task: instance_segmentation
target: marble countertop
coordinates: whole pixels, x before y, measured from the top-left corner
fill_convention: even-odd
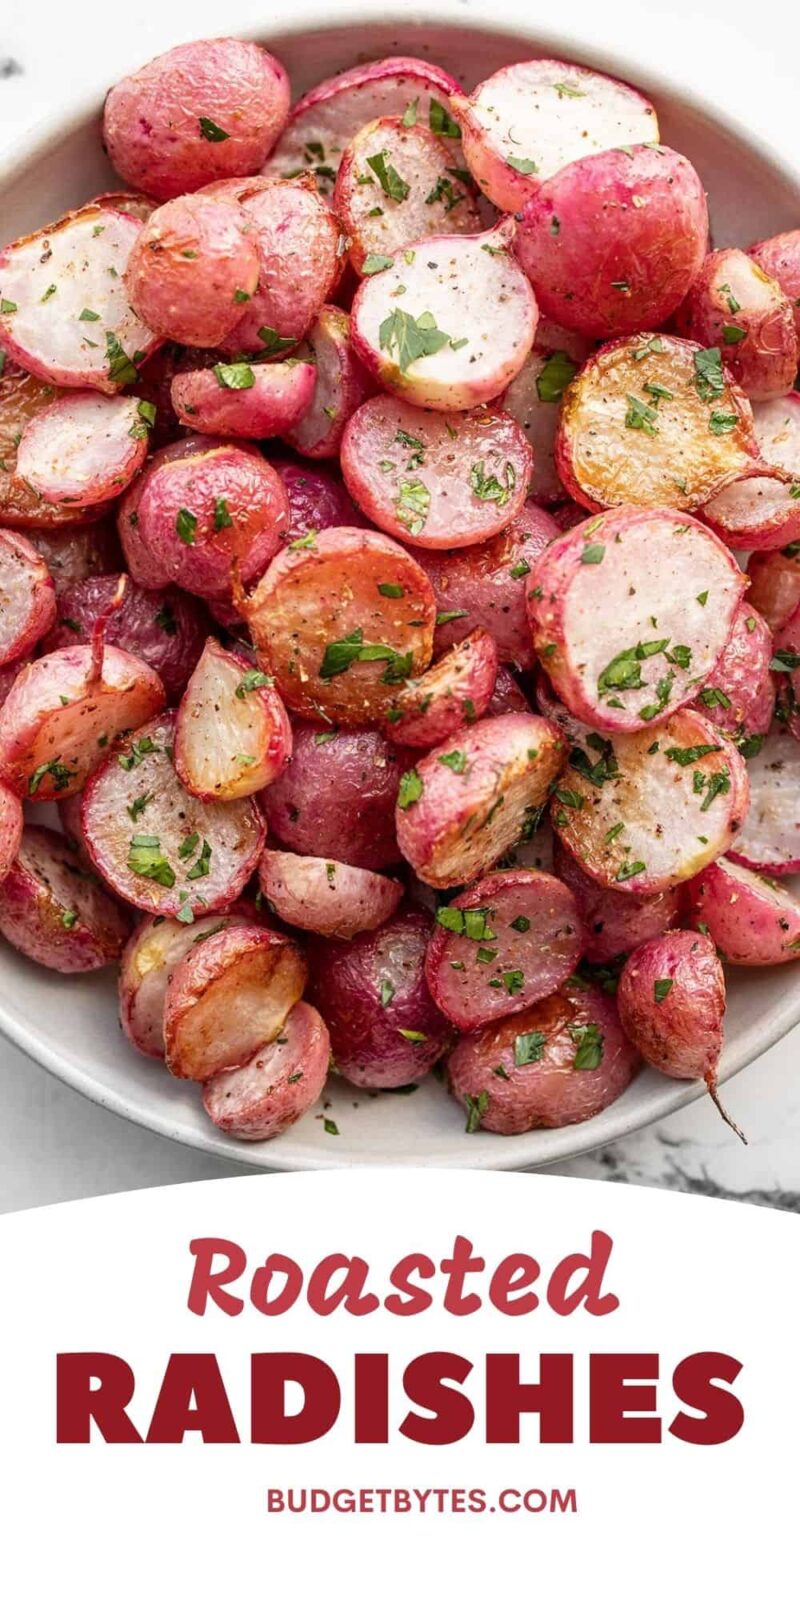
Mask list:
[[[672,1188],[800,1211],[800,1028],[725,1086],[726,1105],[750,1139],[746,1150],[726,1128],[709,1102],[700,1101],[656,1125],[602,1150],[549,1170],[581,1177]],[[110,1192],[243,1173],[241,1166],[182,1148],[121,1120],[85,1101],[0,1039],[0,1212]],[[209,0],[170,0],[169,8],[111,8],[96,0],[76,0],[68,7],[49,7],[45,29],[41,11],[17,0],[6,0],[0,25],[0,126],[4,143],[30,129],[84,85],[98,86],[179,40],[223,31],[218,7]],[[747,102],[749,122],[768,134],[782,115],[793,116],[796,53],[762,27],[746,0],[709,0],[701,17],[690,0],[673,0],[663,12],[649,7],[646,18],[635,0],[606,0],[601,17],[591,0],[572,0],[568,27],[574,38],[620,51],[646,27],[656,35],[659,70],[676,73],[687,66],[686,24],[691,24],[693,79],[712,96],[726,91],[732,104]],[[239,0],[224,16],[224,31],[255,24],[267,13],[258,0]],[[410,0],[396,0],[392,15],[425,13]],[[450,0],[452,14],[466,20],[471,0]],[[508,23],[525,0],[505,0],[501,14]],[[785,21],[800,44],[798,21]]]

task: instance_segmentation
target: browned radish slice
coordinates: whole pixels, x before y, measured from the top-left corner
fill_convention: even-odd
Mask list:
[[[750,583],[748,598],[763,617],[770,629],[777,632],[787,623],[800,603],[800,542],[783,549],[753,554],[748,562],[747,573]]]
[[[164,1029],[167,1065],[174,1076],[202,1081],[247,1062],[257,1050],[277,1038],[292,1006],[301,998],[307,975],[306,962],[297,945],[280,933],[252,925],[232,924],[193,944],[174,968],[165,996]]]
[[[327,729],[297,720],[293,728],[293,753],[287,769],[259,797],[272,836],[290,851],[311,855],[323,851],[328,858],[366,869],[380,870],[401,860],[395,832],[395,807],[401,771],[399,755],[376,729]]]
[[[413,546],[450,549],[482,542],[502,529],[523,510],[532,470],[532,452],[519,425],[503,412],[479,409],[469,413],[426,413],[393,397],[377,396],[367,401],[350,419],[342,441],[342,469],[348,489],[371,522]]]
[[[800,901],[786,886],[756,873],[728,858],[722,858],[710,866],[688,886],[687,894],[689,918],[692,926],[710,937],[723,959],[737,965],[770,966],[800,958]]]
[[[126,270],[126,286],[134,311],[162,336],[190,346],[214,347],[230,333],[241,316],[241,305],[251,299],[259,281],[259,261],[255,245],[246,230],[237,204],[229,198],[187,193],[156,209],[140,232],[132,248]]]
[[[798,343],[792,304],[778,283],[753,259],[738,248],[715,250],[707,255],[677,318],[681,332],[704,345],[720,347],[725,366],[750,399],[763,401],[785,394],[792,387],[797,373]]]
[[[588,357],[593,347],[589,340],[540,317],[534,347],[502,398],[502,406],[521,426],[533,451],[533,473],[529,493],[538,504],[550,505],[563,500],[565,492],[555,466],[555,444],[563,395],[579,368]]]
[[[567,164],[599,151],[658,140],[658,125],[654,107],[635,89],[597,72],[560,60],[532,59],[504,67],[476,87],[468,99],[459,93],[451,102],[461,127],[467,163],[489,199],[504,211],[517,212],[540,185]]]
[[[643,723],[658,724],[691,698],[715,665],[726,644],[747,581],[730,552],[702,524],[669,511],[622,509],[591,519],[556,540],[539,557],[529,583],[528,597],[535,649],[557,691],[573,715],[595,727],[634,733]]]
[[[0,347],[41,379],[72,387],[92,387],[111,394],[136,380],[136,368],[156,346],[160,339],[129,307],[124,278],[128,260],[143,225],[136,218],[92,204],[65,216],[52,226],[8,245],[0,256]]]
[[[623,894],[602,887],[586,874],[572,855],[556,840],[553,855],[553,871],[571,890],[576,900],[584,931],[584,956],[589,962],[602,964],[630,951],[645,940],[668,930],[681,920],[681,890],[673,888],[654,895]]]
[[[129,734],[91,779],[83,796],[82,823],[87,845],[97,870],[121,897],[143,910],[190,920],[194,914],[229,906],[241,892],[255,868],[266,831],[251,798],[224,803],[201,802],[184,789],[174,771],[172,756],[176,714],[168,711]]]
[[[284,1132],[318,1101],[326,1081],[330,1056],[330,1042],[327,1029],[319,1012],[300,1000],[289,1012],[280,1035],[270,1043],[260,1047],[245,1065],[218,1075],[204,1084],[203,1107],[217,1128],[233,1137],[248,1141],[267,1140]]]
[[[779,549],[800,535],[800,392],[753,405],[753,420],[756,445],[762,458],[769,466],[782,469],[797,480],[792,483],[782,483],[768,477],[755,476],[733,484],[709,500],[703,507],[703,516],[732,548],[763,551]]]
[[[465,1106],[468,1133],[484,1131],[511,1136],[544,1127],[560,1127],[584,1121],[601,1113],[622,1094],[631,1082],[639,1058],[621,1027],[613,999],[588,986],[551,995],[519,1014],[492,1022],[460,1039],[448,1062],[450,1091]]]
[[[456,154],[452,143],[440,138],[418,121],[407,127],[400,117],[378,119],[361,128],[343,153],[332,202],[351,239],[349,258],[358,274],[370,275],[383,269],[390,254],[432,234],[478,233],[482,223],[475,199],[476,189],[470,174],[455,164]]]
[[[488,710],[497,676],[497,650],[491,635],[484,630],[478,629],[437,660],[421,677],[406,684],[399,692],[385,724],[386,736],[399,744],[429,749],[450,737],[462,726],[472,724]]]
[[[259,882],[269,904],[283,921],[326,937],[347,939],[380,926],[396,911],[403,895],[403,885],[373,872],[316,856],[302,856],[266,849],[259,864]]]
[[[121,605],[112,612],[105,631],[105,640],[142,661],[158,674],[170,703],[180,698],[202,652],[208,630],[207,617],[197,601],[177,588],[154,592],[142,589],[127,576]],[[99,576],[86,576],[63,584],[58,598],[58,621],[43,642],[43,650],[47,652],[90,640],[97,620],[108,613],[118,589],[120,577],[118,573]]]
[[[81,789],[120,733],[147,720],[162,708],[165,696],[159,677],[147,666],[116,646],[106,646],[102,656],[102,669],[98,672],[97,651],[89,644],[57,650],[33,662],[20,673],[0,710],[0,763],[6,780],[16,792],[38,802],[67,797]]]
[[[48,828],[29,826],[24,829],[16,860],[0,886],[0,933],[23,954],[42,965],[64,973],[87,972],[118,961],[131,926],[127,914],[98,883],[78,866],[75,856],[62,837]]]
[[[92,513],[76,508],[52,505],[40,498],[16,473],[17,452],[22,435],[29,423],[61,393],[53,384],[44,382],[0,354],[0,524],[32,531],[52,529],[66,532],[77,523],[90,520]]]
[[[459,89],[456,80],[439,67],[427,61],[402,57],[389,57],[356,66],[319,83],[292,106],[288,122],[264,169],[271,177],[293,177],[299,169],[313,173],[323,193],[331,193],[343,152],[360,128],[378,118],[399,116],[429,126],[433,132],[458,140],[458,130],[449,114],[448,97]]]
[[[175,741],[175,769],[182,784],[201,800],[235,800],[252,794],[279,776],[291,754],[292,738],[288,716],[267,675],[253,667],[248,657],[225,649],[210,637],[187,687],[178,712]]]
[[[491,867],[519,838],[531,816],[543,804],[562,765],[567,748],[554,729],[542,718],[521,713],[511,713],[476,724],[422,757],[416,768],[409,769],[401,779],[397,807],[397,836],[402,853],[423,881],[439,889],[462,885]]]
[[[244,180],[238,185],[236,195],[243,224],[258,253],[260,270],[258,287],[220,348],[231,354],[254,353],[273,355],[289,349],[306,335],[326,301],[332,298],[339,278],[346,245],[337,218],[318,191],[314,178],[303,173],[291,182],[268,182],[264,179]]]
[[[777,282],[792,304],[797,332],[800,339],[800,230],[792,230],[751,245],[748,252],[768,276]]]
[[[568,493],[592,511],[620,505],[666,507],[692,511],[736,479],[754,471],[756,454],[750,403],[723,370],[720,353],[665,334],[643,335],[610,342],[588,360],[564,397],[556,450],[556,467]]]
[[[64,396],[37,414],[26,427],[18,449],[16,473],[49,503],[88,506],[118,497],[139,470],[147,454],[149,413],[135,397],[110,397],[89,392]]]
[[[6,877],[18,854],[22,835],[23,821],[22,805],[17,795],[4,784],[0,784],[0,882]]]
[[[181,422],[199,432],[225,437],[264,439],[286,431],[299,422],[311,404],[316,383],[316,368],[309,362],[281,362],[270,365],[253,365],[241,360],[235,364],[218,363],[212,368],[178,374],[172,381],[171,392],[172,403]]]
[[[246,605],[246,616],[259,654],[289,709],[316,720],[352,727],[382,719],[394,703],[399,685],[423,671],[431,659],[435,609],[432,587],[411,554],[385,536],[370,530],[338,528],[305,538],[279,552]]]
[[[759,750],[746,765],[750,786],[750,806],[743,825],[729,853],[737,861],[756,870],[776,875],[800,872],[800,808],[797,803],[800,790],[800,743],[785,725],[776,723]]]
[[[742,828],[749,797],[747,767],[737,750],[698,712],[685,706],[657,728],[604,740],[596,733],[574,750],[551,803],[551,816],[557,835],[589,876],[605,887],[637,895],[657,894],[696,875],[710,862],[727,851]]]
[[[483,235],[428,237],[393,255],[391,266],[363,281],[353,302],[351,336],[357,354],[382,387],[413,403],[442,411],[465,410],[498,397],[518,372],[533,344],[538,315],[533,292],[526,277],[509,252],[516,224],[509,218]]]
[[[301,454],[316,459],[329,458],[338,454],[344,428],[351,415],[366,398],[373,386],[355,352],[350,337],[350,318],[336,306],[323,306],[304,343],[297,352],[299,359],[312,362],[316,371],[316,382],[312,402],[297,425],[285,430],[285,440]]]
[[[20,534],[0,528],[0,661],[1,667],[26,655],[54,622],[56,611],[55,589],[46,564],[29,541]]]
[[[26,537],[46,564],[54,584],[57,600],[72,582],[106,574],[116,574],[117,580],[122,562],[120,547],[113,524],[88,522],[79,526],[66,526],[62,529],[39,529],[29,526]]]
[[[577,904],[570,889],[550,874],[517,868],[494,873],[473,885],[437,912],[437,927],[426,954],[426,979],[436,1003],[459,1029],[468,1031],[523,1009],[556,990],[573,973],[582,953],[582,929]]]
[[[770,730],[775,707],[775,687],[769,670],[774,656],[772,636],[765,621],[755,609],[745,601],[738,607],[729,639],[694,703],[709,721],[739,742],[743,754],[753,754],[752,745]]]
[[[229,912],[212,914],[194,919],[189,923],[163,917],[143,916],[124,947],[119,975],[119,1012],[122,1028],[132,1045],[144,1054],[157,1059],[164,1059],[164,1007],[167,990],[173,971],[184,955],[198,943],[233,923],[248,924],[254,920],[243,901]]]

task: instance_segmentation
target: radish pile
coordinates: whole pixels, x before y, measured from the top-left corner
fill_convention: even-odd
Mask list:
[[[703,179],[682,154],[659,144],[656,111],[640,92],[581,66],[539,59],[507,66],[468,93],[441,67],[400,56],[349,69],[292,103],[284,67],[256,44],[222,39],[178,46],[110,90],[104,111],[104,145],[123,184],[0,251],[0,933],[25,956],[63,975],[119,964],[120,1021],[132,1046],[202,1088],[202,1107],[217,1128],[244,1141],[274,1138],[320,1101],[329,1071],[366,1091],[410,1091],[434,1069],[464,1110],[466,1132],[513,1134],[592,1118],[623,1094],[643,1061],[671,1078],[703,1081],[715,1099],[725,1017],[725,965],[767,966],[800,958],[800,658],[800,229],[748,246],[711,249]]]

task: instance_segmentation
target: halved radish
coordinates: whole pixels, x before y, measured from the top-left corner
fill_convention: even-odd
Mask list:
[[[162,708],[165,698],[162,684],[153,670],[125,651],[106,645],[99,663],[95,647],[87,645],[56,650],[32,662],[20,673],[0,710],[0,763],[5,780],[18,794],[39,802],[65,797],[80,790],[124,730],[139,726]]]
[[[390,396],[376,396],[361,406],[349,420],[342,442],[342,470],[348,489],[372,523],[414,547],[450,549],[486,541],[520,514],[528,491],[532,468],[532,453],[520,426],[509,416],[495,410],[477,409],[469,413],[427,413]]]
[[[538,313],[531,285],[510,253],[516,224],[509,218],[483,235],[428,237],[393,255],[390,266],[362,283],[353,302],[351,335],[356,353],[382,387],[414,404],[427,406],[439,411],[464,410],[498,397],[517,373],[534,343]]]
[[[752,400],[764,401],[784,394],[793,387],[798,365],[798,339],[791,302],[780,286],[757,262],[739,248],[713,250],[704,261],[677,319],[680,331],[704,345],[720,347],[725,367]]]
[[[175,966],[167,989],[164,1014],[164,1032],[167,1066],[174,1076],[205,1082],[220,1072],[245,1064],[257,1050],[276,1039],[292,1007],[301,997],[307,977],[306,962],[298,946],[281,933],[252,925],[234,923],[193,944]]]
[[[761,457],[770,467],[778,468],[795,477],[796,482],[782,483],[768,477],[753,476],[731,485],[709,500],[703,507],[703,516],[732,548],[762,551],[779,549],[800,535],[800,393],[794,393],[753,405],[753,421],[756,446]]]
[[[458,93],[451,102],[461,128],[468,165],[485,193],[499,208],[515,213],[547,178],[568,164],[600,150],[655,141],[659,137],[655,108],[636,89],[597,72],[560,60],[534,59],[503,67],[476,87],[468,98]]]
[[[769,277],[777,282],[792,304],[797,332],[800,339],[800,230],[791,230],[759,242],[749,247],[748,253]]]
[[[259,864],[259,883],[269,904],[284,922],[326,937],[349,939],[358,934],[378,927],[396,911],[403,896],[403,885],[373,872],[316,856],[304,856],[266,849]]]
[[[131,927],[127,914],[97,882],[82,870],[65,840],[51,829],[30,825],[24,829],[16,859],[0,885],[0,933],[18,950],[39,964],[63,973],[88,972],[118,961]]]
[[[178,709],[174,753],[176,774],[190,793],[205,801],[229,801],[251,795],[279,776],[293,750],[291,727],[284,706],[266,674],[252,666],[246,655],[224,649],[215,639],[209,637]]]
[[[569,495],[593,511],[620,505],[674,508],[691,512],[736,479],[754,473],[757,456],[750,403],[723,370],[720,353],[665,334],[644,334],[608,343],[587,361],[565,395],[556,446],[556,467]]]
[[[207,804],[185,791],[175,773],[172,758],[176,713],[167,712],[140,726],[117,747],[85,787],[82,822],[87,845],[97,870],[120,897],[143,910],[190,919],[201,912],[230,906],[243,889],[255,868],[266,835],[263,821],[252,799]]]
[[[800,543],[795,543],[783,549],[753,554],[748,562],[747,573],[750,583],[748,598],[774,632],[780,631],[800,604]]]
[[[800,807],[797,802],[800,791],[800,743],[786,726],[776,722],[759,750],[747,764],[750,787],[750,806],[743,825],[729,853],[734,860],[755,870],[777,875],[800,872]]]
[[[402,56],[384,58],[351,68],[317,84],[291,108],[288,122],[264,169],[271,177],[294,177],[299,170],[313,173],[323,193],[331,193],[343,152],[360,128],[378,118],[400,116],[429,126],[433,132],[458,139],[459,133],[449,113],[448,97],[459,89],[456,80],[441,68],[427,61]]]
[[[687,887],[688,913],[692,926],[710,937],[722,958],[736,965],[766,966],[788,962],[800,958],[800,901],[788,888],[725,857],[711,865]]]
[[[238,206],[231,199],[194,193],[175,198],[155,210],[133,244],[126,270],[126,286],[134,311],[162,336],[190,346],[215,347],[231,332],[241,316],[241,306],[253,296],[259,282],[259,260],[255,245],[244,225]]]
[[[267,818],[270,835],[288,850],[305,855],[324,853],[327,858],[375,871],[397,863],[401,858],[395,831],[395,806],[402,767],[399,754],[376,728],[340,729],[324,728],[296,720],[293,727],[293,754],[283,774],[263,791],[258,800]]]
[[[667,931],[681,920],[682,908],[679,888],[672,888],[653,895],[624,894],[602,887],[585,873],[574,857],[556,839],[553,857],[553,871],[571,890],[575,898],[584,932],[584,956],[589,962],[602,964],[632,950],[645,940]]]
[[[46,502],[17,475],[16,466],[18,447],[24,430],[36,416],[63,392],[50,383],[44,382],[0,354],[0,525],[20,528],[30,532],[51,529],[65,534],[76,524],[90,520],[92,512]]]
[[[128,260],[143,225],[136,218],[92,204],[65,216],[52,226],[8,245],[0,256],[0,347],[40,378],[70,387],[90,387],[111,394],[136,381],[138,366],[159,342],[159,336],[137,317],[128,304],[124,278]]]
[[[370,530],[332,528],[288,546],[274,558],[262,581],[246,603],[245,612],[260,658],[290,709],[312,719],[351,727],[381,719],[394,704],[399,686],[425,669],[431,659],[435,609],[432,587],[411,554],[384,535]]]
[[[259,254],[259,284],[220,348],[237,357],[241,352],[273,356],[288,349],[305,337],[327,300],[332,299],[341,273],[345,243],[337,217],[319,193],[314,178],[303,173],[291,182],[268,182],[264,179],[244,180],[236,192],[242,223]]]
[[[565,493],[555,466],[555,444],[563,394],[593,348],[589,340],[540,317],[534,347],[502,398],[502,408],[520,424],[533,451],[534,466],[530,489],[531,496],[538,504],[549,505],[561,501]]]
[[[416,768],[410,768],[401,778],[396,817],[399,847],[421,880],[439,889],[460,885],[489,869],[519,838],[527,822],[545,800],[562,765],[567,748],[552,727],[541,718],[521,713],[511,713],[476,724],[423,756]]]
[[[325,1085],[330,1057],[330,1039],[323,1019],[313,1007],[300,1000],[289,1012],[279,1036],[270,1043],[260,1047],[245,1065],[216,1076],[204,1084],[202,1104],[211,1120],[222,1132],[245,1141],[262,1141],[282,1134],[317,1101]]]
[[[299,360],[312,362],[316,372],[316,382],[311,403],[298,423],[284,432],[285,441],[303,455],[316,460],[338,455],[345,424],[374,388],[355,352],[351,339],[350,318],[336,306],[323,306],[304,343],[297,351]]]
[[[208,618],[195,598],[174,587],[157,591],[144,590],[126,574],[124,594],[120,605],[112,609],[122,575],[118,572],[95,576],[85,576],[63,584],[58,599],[58,620],[43,641],[42,650],[47,652],[90,640],[97,620],[111,613],[105,629],[105,640],[142,661],[159,676],[170,704],[180,698],[203,650],[208,631]]]
[[[557,691],[574,716],[591,725],[609,731],[636,732],[644,723],[659,724],[690,699],[717,663],[728,639],[747,581],[730,552],[702,524],[667,511],[622,509],[593,518],[555,540],[540,556],[529,581],[528,600],[535,649]]]
[[[225,437],[264,439],[286,431],[299,422],[311,404],[316,382],[316,368],[311,362],[296,361],[251,366],[244,360],[231,365],[220,361],[214,367],[177,374],[171,384],[171,402],[180,421],[198,432]]]
[[[360,276],[382,271],[391,254],[428,235],[479,233],[482,221],[476,201],[476,187],[470,173],[458,166],[452,143],[438,137],[417,120],[407,127],[401,117],[378,119],[361,128],[345,150],[336,181],[332,203],[350,238],[349,260]]]
[[[551,802],[551,816],[557,835],[590,877],[605,887],[637,895],[656,894],[694,876],[740,838],[749,795],[747,767],[737,750],[698,712],[685,706],[656,729],[604,739],[595,734],[571,751],[570,763]]]
[[[25,428],[18,448],[16,473],[49,503],[89,506],[118,497],[141,467],[147,453],[151,412],[134,397],[110,397],[89,392],[66,395],[39,412]]]
[[[243,901],[229,912],[212,914],[195,918],[189,924],[161,916],[143,916],[125,946],[122,956],[119,978],[119,1012],[122,1028],[133,1046],[147,1056],[163,1060],[165,1054],[164,1031],[164,1009],[167,990],[173,971],[184,955],[198,943],[233,923],[249,924],[252,920]]]
[[[737,740],[744,741],[743,753],[747,754],[748,742],[768,733],[772,721],[775,705],[775,687],[770,672],[773,655],[773,639],[766,621],[744,600],[738,608],[729,638],[711,673],[707,677],[694,703],[710,722]]]
[[[443,655],[419,678],[407,683],[399,692],[385,723],[386,736],[398,744],[429,749],[455,734],[459,727],[473,723],[487,712],[493,693],[497,672],[497,650],[491,635],[482,629],[477,629]]]
[[[559,988],[575,969],[582,953],[583,933],[577,904],[570,889],[550,874],[517,868],[492,874],[475,883],[437,912],[437,926],[426,955],[426,978],[436,1003],[458,1028],[466,1032],[523,1009]]]
[[[46,564],[27,538],[0,527],[0,667],[19,660],[28,654],[53,624],[56,613],[55,589]]]

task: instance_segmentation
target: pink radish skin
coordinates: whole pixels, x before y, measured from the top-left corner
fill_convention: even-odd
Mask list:
[[[3,603],[0,609],[0,668],[23,659],[52,625],[56,612],[55,590],[47,566],[31,543],[23,535],[0,527],[0,588]]]
[[[241,304],[253,296],[259,280],[259,260],[253,240],[244,232],[238,208],[228,200],[198,195],[183,195],[158,208],[140,232],[131,251],[126,272],[126,286],[134,311],[162,336],[190,346],[216,347],[241,317]]]
[[[330,1056],[330,1039],[323,1020],[314,1008],[301,1001],[288,1014],[280,1036],[257,1050],[247,1064],[217,1076],[204,1084],[202,1106],[217,1129],[235,1138],[252,1142],[273,1138],[285,1132],[317,1102],[325,1086]]]
[[[424,973],[425,952],[431,928],[430,918],[418,908],[405,908],[375,931],[358,935],[350,942],[313,940],[308,948],[311,971],[310,995],[328,1026],[336,1070],[348,1081],[363,1089],[394,1089],[422,1079],[445,1051],[453,1031],[430,996]]]
[[[543,313],[590,338],[609,339],[660,326],[676,311],[702,269],[708,238],[708,214],[703,184],[690,162],[670,148],[638,144],[631,148],[607,150],[595,155],[585,154],[544,182],[522,211],[514,249],[532,284]]]
[[[421,880],[438,889],[465,884],[490,868],[518,839],[530,814],[543,804],[562,765],[567,747],[544,719],[520,713],[510,713],[467,728],[424,756],[401,780],[396,816],[397,838],[403,854]]]
[[[81,819],[87,846],[96,869],[117,895],[142,910],[167,916],[189,916],[228,907],[242,892],[256,866],[265,839],[265,826],[252,799],[207,804],[190,795],[176,777],[170,754],[174,743],[176,713],[166,712],[141,726],[118,746],[85,787]],[[151,848],[135,843],[144,839],[156,841]]]
[[[793,307],[796,331],[800,340],[800,230],[792,230],[759,242],[749,247],[748,253],[767,276],[777,282]]]
[[[252,919],[243,902],[230,912],[199,917],[190,925],[161,917],[143,916],[125,946],[122,956],[119,978],[119,1012],[122,1028],[133,1047],[150,1058],[163,1060],[165,1053],[164,1030],[164,1008],[167,990],[174,969],[185,954],[210,934],[235,923],[249,923]]]
[[[563,393],[593,348],[589,340],[540,317],[534,347],[502,398],[502,408],[520,424],[533,451],[534,468],[529,492],[537,504],[550,506],[562,500],[565,492],[556,470],[555,445]]]
[[[712,723],[730,736],[750,738],[765,735],[771,726],[775,705],[775,688],[770,673],[770,664],[773,658],[773,640],[766,621],[744,600],[737,610],[729,639],[693,705]]]
[[[174,1076],[203,1082],[248,1061],[257,1050],[275,1040],[293,1005],[301,998],[307,975],[306,962],[298,947],[281,933],[261,927],[233,923],[192,946],[181,958],[173,970],[165,995],[164,1032],[167,1066]]]
[[[722,858],[705,870],[687,889],[688,916],[692,926],[710,937],[722,958],[736,966],[770,966],[796,960],[800,954],[800,902],[788,888],[727,858]]]
[[[516,225],[509,217],[491,231],[479,235],[424,238],[394,255],[392,266],[362,282],[353,301],[351,335],[356,354],[380,386],[408,402],[440,411],[465,410],[498,397],[520,370],[534,342],[538,313],[532,289],[510,252]],[[407,318],[433,320],[440,348],[410,359],[405,337]],[[398,306],[397,293],[402,290],[402,306]]]
[[[270,464],[283,483],[289,503],[290,523],[285,538],[289,542],[328,527],[357,525],[358,512],[346,490],[328,468],[271,456]]]
[[[638,1056],[620,1026],[614,1001],[594,989],[566,989],[543,999],[525,1011],[492,1023],[461,1038],[448,1060],[449,1089],[467,1111],[467,1130],[513,1135],[544,1127],[555,1128],[582,1122],[601,1113],[621,1095],[632,1081]]]
[[[778,550],[800,536],[800,501],[796,492],[800,478],[800,392],[753,405],[753,422],[756,445],[762,458],[768,465],[796,476],[797,483],[782,483],[768,477],[754,476],[733,484],[707,502],[703,508],[703,517],[731,548],[759,551]]]
[[[426,957],[426,979],[437,1005],[461,1031],[470,1031],[524,1009],[558,989],[575,969],[582,953],[583,933],[577,903],[570,889],[548,873],[516,869],[497,872],[473,884],[440,911]]]
[[[748,597],[753,606],[757,609],[773,632],[779,632],[800,604],[800,544],[785,549],[753,554],[748,562],[747,573],[750,583]]]
[[[282,433],[299,422],[311,404],[315,389],[316,373],[313,364],[300,362],[249,367],[245,361],[232,369],[222,362],[214,367],[176,375],[171,386],[172,403],[180,422],[198,432],[224,437],[263,439]],[[238,383],[242,378],[247,386],[230,388],[222,381],[232,370]]]
[[[731,554],[701,523],[666,511],[622,509],[589,520],[551,543],[539,558],[529,579],[528,600],[534,647],[560,697],[577,718],[604,731],[636,733],[645,722],[654,728],[695,695],[697,685],[714,669],[729,637],[747,581]]]
[[[64,974],[94,971],[118,961],[131,926],[126,913],[96,881],[76,869],[75,858],[62,837],[50,829],[31,825],[24,829],[15,859],[0,886],[0,932],[18,951],[39,964]]]
[[[747,763],[751,799],[744,823],[728,853],[735,862],[772,876],[800,872],[800,814],[797,803],[798,785],[800,781],[800,744],[787,726],[776,722],[759,750]]]
[[[165,697],[160,679],[148,666],[123,650],[107,645],[102,656],[102,676],[95,676],[94,651],[87,645],[57,650],[34,661],[19,674],[0,711],[0,766],[7,783],[20,795],[38,802],[64,798],[80,790],[123,730],[140,725],[162,708]]]
[[[260,803],[268,821],[270,835],[288,850],[304,855],[317,855],[376,872],[401,860],[395,829],[395,806],[402,767],[398,753],[375,728],[329,730],[298,720],[293,725],[293,755],[284,773],[260,795]]]
[[[175,772],[186,790],[204,801],[231,801],[249,796],[275,780],[285,767],[292,751],[292,734],[288,717],[280,698],[263,673],[253,669],[247,657],[223,648],[215,639],[209,638],[179,707],[174,748]]]
[[[350,238],[349,261],[358,274],[379,270],[378,261],[428,235],[479,233],[482,221],[475,197],[478,191],[470,178],[464,183],[451,141],[439,138],[418,121],[408,128],[399,117],[378,119],[361,128],[347,147],[340,163],[332,203]],[[405,192],[401,194],[381,193],[372,160],[386,173],[393,167]]]
[[[279,917],[288,924],[328,938],[350,939],[356,935],[377,928],[396,911],[403,896],[402,884],[360,868],[314,856],[302,856],[266,849],[259,864],[259,880],[262,892]]]
[[[327,300],[332,298],[340,277],[344,243],[337,218],[319,194],[314,178],[303,175],[290,182],[266,183],[260,179],[249,187],[242,185],[237,196],[242,221],[259,257],[259,286],[221,346],[231,355],[242,353],[275,354],[287,348],[287,341],[297,342],[307,335]]]
[[[726,1001],[724,972],[711,939],[702,933],[677,929],[641,945],[630,955],[621,975],[617,995],[620,1020],[628,1036],[646,1062],[673,1079],[704,1079],[715,1088],[717,1066],[723,1045],[723,1023]]]
[[[122,602],[109,618],[105,633],[106,641],[142,661],[159,676],[169,702],[177,701],[181,696],[202,652],[208,627],[204,611],[195,599],[176,588],[153,592],[141,588],[128,577]],[[121,574],[82,577],[63,585],[58,600],[58,616],[54,626],[41,643],[44,652],[68,648],[79,642],[89,643],[95,623],[109,608],[118,588]]]
[[[708,347],[720,347],[726,367],[752,401],[763,401],[786,394],[795,381],[798,363],[798,341],[792,305],[778,283],[754,260],[738,248],[712,251],[706,258],[677,319],[680,332]]]
[[[18,448],[16,473],[49,503],[88,507],[118,497],[142,466],[148,449],[148,429],[139,412],[139,403],[134,397],[108,397],[87,392],[65,396],[42,411],[27,425]]]
[[[483,630],[477,630],[441,657],[418,679],[408,684],[401,690],[385,724],[386,737],[399,744],[429,749],[454,735],[460,727],[471,725],[487,711],[493,693],[497,671],[497,650],[491,635]]]
[[[679,889],[670,889],[648,897],[621,893],[601,887],[588,876],[565,848],[557,842],[554,853],[554,872],[573,892],[584,931],[584,956],[590,962],[602,964],[630,951],[644,941],[669,930],[681,920],[681,903]]]
[[[347,488],[371,522],[415,548],[448,549],[481,543],[497,533],[522,512],[531,477],[533,455],[520,426],[503,412],[477,410],[465,416],[460,413],[426,413],[391,397],[377,396],[367,401],[351,418],[343,435],[341,465]]]
[[[334,306],[323,306],[303,345],[297,352],[298,358],[311,360],[315,368],[316,382],[312,401],[299,422],[284,432],[285,441],[301,454],[312,459],[326,459],[338,455],[344,430],[349,419],[370,393],[373,385],[357,356],[347,313]]]
[[[128,184],[164,201],[216,179],[258,172],[280,133],[289,111],[290,90],[287,72],[276,58],[253,43],[229,37],[181,44],[155,58],[136,73],[121,79],[107,95],[103,118],[103,140],[112,163]]]

